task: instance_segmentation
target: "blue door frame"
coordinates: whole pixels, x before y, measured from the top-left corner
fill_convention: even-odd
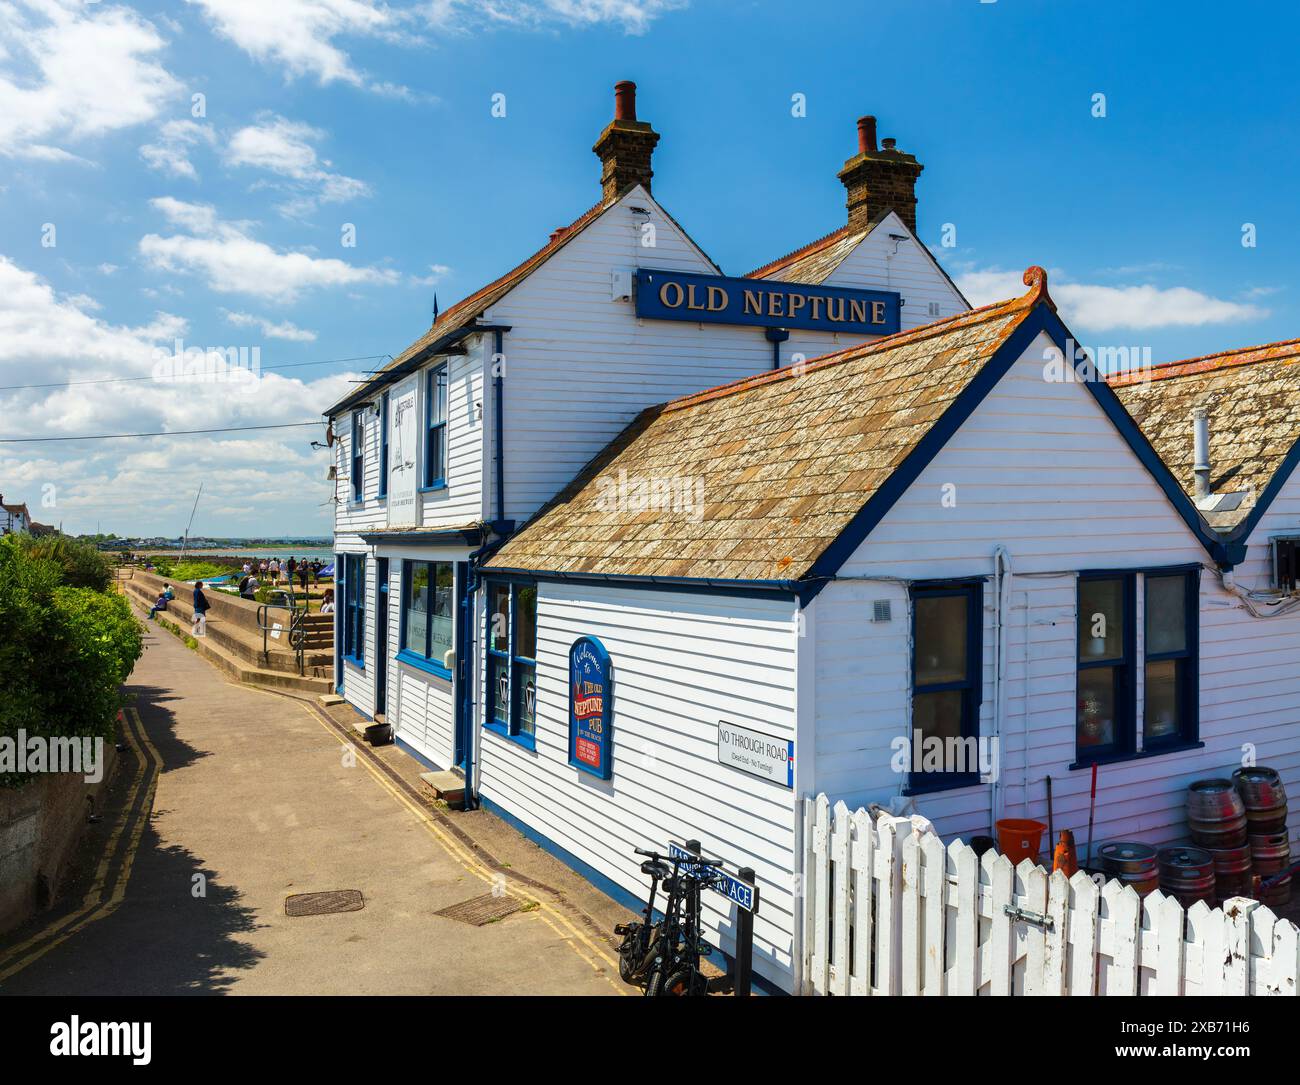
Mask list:
[[[342,696],[344,684],[343,649],[343,633],[342,620],[344,611],[342,591],[343,583],[344,555],[337,553],[334,556],[334,575],[333,579],[334,595],[334,629],[336,693]]]
[[[455,670],[453,676],[453,699],[455,748],[454,753],[455,765],[467,773],[472,740],[472,726],[471,669],[468,648],[470,627],[473,617],[468,606],[467,585],[469,573],[469,562],[457,561],[454,570],[456,613],[455,634]]]
[[[374,713],[386,713],[386,701],[389,605],[389,558],[379,556],[376,560],[376,579],[377,585],[376,610],[376,644],[374,665],[376,669]]]

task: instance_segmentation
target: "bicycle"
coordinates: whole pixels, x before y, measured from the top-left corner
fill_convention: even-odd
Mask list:
[[[678,862],[674,858],[637,848],[635,854],[648,857],[641,863],[641,872],[652,879],[643,920],[615,926],[614,933],[624,939],[619,948],[619,972],[622,979],[629,983],[642,983],[654,959],[651,949],[656,943],[661,926],[654,921],[654,904],[660,884],[667,883],[676,876]],[[669,893],[664,917],[671,915],[675,908],[673,896]],[[666,862],[673,863],[671,869]]]
[[[721,861],[698,856],[678,854],[670,857],[674,864],[673,875],[664,882],[669,895],[662,922],[650,937],[645,959],[646,997],[656,997],[665,995],[694,996],[707,994],[708,979],[700,969],[701,958],[712,954],[712,948],[701,936],[702,891],[718,876]]]

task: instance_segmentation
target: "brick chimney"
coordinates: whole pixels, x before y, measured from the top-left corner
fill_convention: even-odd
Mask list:
[[[872,219],[889,210],[895,210],[912,232],[916,231],[916,209],[915,182],[924,168],[913,156],[896,149],[894,139],[885,138],[877,148],[875,116],[864,116],[858,120],[858,154],[847,161],[838,175],[847,191],[848,225],[855,232],[865,230]]]
[[[613,121],[603,130],[592,150],[601,160],[601,183],[604,200],[609,201],[630,184],[640,183],[649,191],[653,174],[651,160],[656,145],[660,137],[647,122],[638,121],[636,117],[636,84],[629,81],[621,81],[615,85],[615,115]]]

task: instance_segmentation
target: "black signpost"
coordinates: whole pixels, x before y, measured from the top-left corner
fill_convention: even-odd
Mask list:
[[[733,996],[746,997],[751,996],[752,980],[753,933],[753,917],[759,907],[759,895],[755,872],[751,867],[739,868],[735,876],[720,870],[719,882],[711,884],[711,888],[732,900],[736,905],[736,948],[733,981]],[[701,843],[696,840],[687,840],[684,845],[685,850],[696,856],[701,855]]]

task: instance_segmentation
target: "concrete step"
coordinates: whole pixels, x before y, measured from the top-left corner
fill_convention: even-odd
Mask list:
[[[261,635],[210,617],[207,626],[207,638],[254,668],[298,674],[297,652],[288,647],[287,630],[278,640],[270,638],[267,656],[263,656]],[[330,677],[333,672],[332,644],[317,648],[304,646],[304,669],[308,675]],[[164,614],[171,615],[174,623],[188,627],[192,617],[192,605],[179,599],[173,600]],[[154,596],[128,588],[128,597],[146,609],[152,606]]]
[[[423,783],[433,794],[435,798],[443,800],[452,806],[463,805],[465,794],[465,786],[463,777],[457,773],[451,771],[424,772],[419,776]]]

